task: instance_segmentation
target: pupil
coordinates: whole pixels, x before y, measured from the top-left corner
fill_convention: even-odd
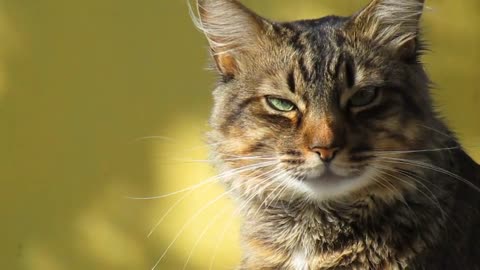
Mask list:
[[[372,91],[370,90],[368,91],[363,91],[360,93],[359,100],[362,102],[367,102],[371,96],[372,95]]]

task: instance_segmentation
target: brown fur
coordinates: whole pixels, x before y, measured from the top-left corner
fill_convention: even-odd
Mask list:
[[[480,226],[479,201],[480,169],[463,151],[452,133],[433,110],[429,90],[429,81],[420,61],[423,47],[419,33],[419,22],[424,2],[419,0],[374,0],[365,9],[350,17],[331,16],[315,20],[279,23],[262,18],[234,0],[199,0],[199,19],[195,23],[206,34],[221,78],[214,92],[215,105],[211,117],[212,130],[209,134],[213,158],[221,172],[233,172],[223,181],[233,197],[238,200],[243,219],[244,259],[239,269],[295,269],[480,269]],[[283,112],[269,105],[270,98],[286,100],[296,105],[294,110]],[[368,92],[376,94],[362,106],[354,106],[352,102]]]

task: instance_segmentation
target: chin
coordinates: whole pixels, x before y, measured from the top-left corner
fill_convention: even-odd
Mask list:
[[[360,191],[375,183],[374,179],[376,174],[376,169],[368,167],[359,172],[345,175],[341,173],[337,173],[330,171],[320,174],[317,172],[310,173],[301,180],[292,181],[293,187],[297,192],[306,196],[309,200],[318,201],[326,201],[346,198],[350,198],[352,193],[355,193]]]

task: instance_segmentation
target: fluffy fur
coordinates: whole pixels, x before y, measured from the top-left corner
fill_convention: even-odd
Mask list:
[[[242,235],[245,253],[240,269],[311,269],[480,269],[480,193],[480,170],[477,164],[467,156],[452,133],[433,110],[429,89],[429,81],[420,60],[423,47],[419,32],[423,0],[374,0],[365,8],[351,17],[331,16],[319,19],[280,23],[264,19],[234,0],[199,0],[197,26],[206,34],[220,77],[218,86],[214,92],[215,103],[210,123],[212,127],[209,137],[215,164],[221,172],[233,172],[223,183],[237,201],[243,217]],[[270,104],[270,98],[279,98],[294,105],[294,110],[280,111]],[[331,153],[332,160],[322,158],[325,152]]]

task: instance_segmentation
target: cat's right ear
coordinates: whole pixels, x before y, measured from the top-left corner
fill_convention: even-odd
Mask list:
[[[215,61],[217,68],[221,75],[227,78],[234,78],[242,69],[244,65],[243,61],[246,55],[249,51],[257,49],[260,43],[264,29],[266,21],[262,18],[235,0],[197,0],[198,17],[192,16],[196,25],[206,36],[210,45],[211,54]]]

